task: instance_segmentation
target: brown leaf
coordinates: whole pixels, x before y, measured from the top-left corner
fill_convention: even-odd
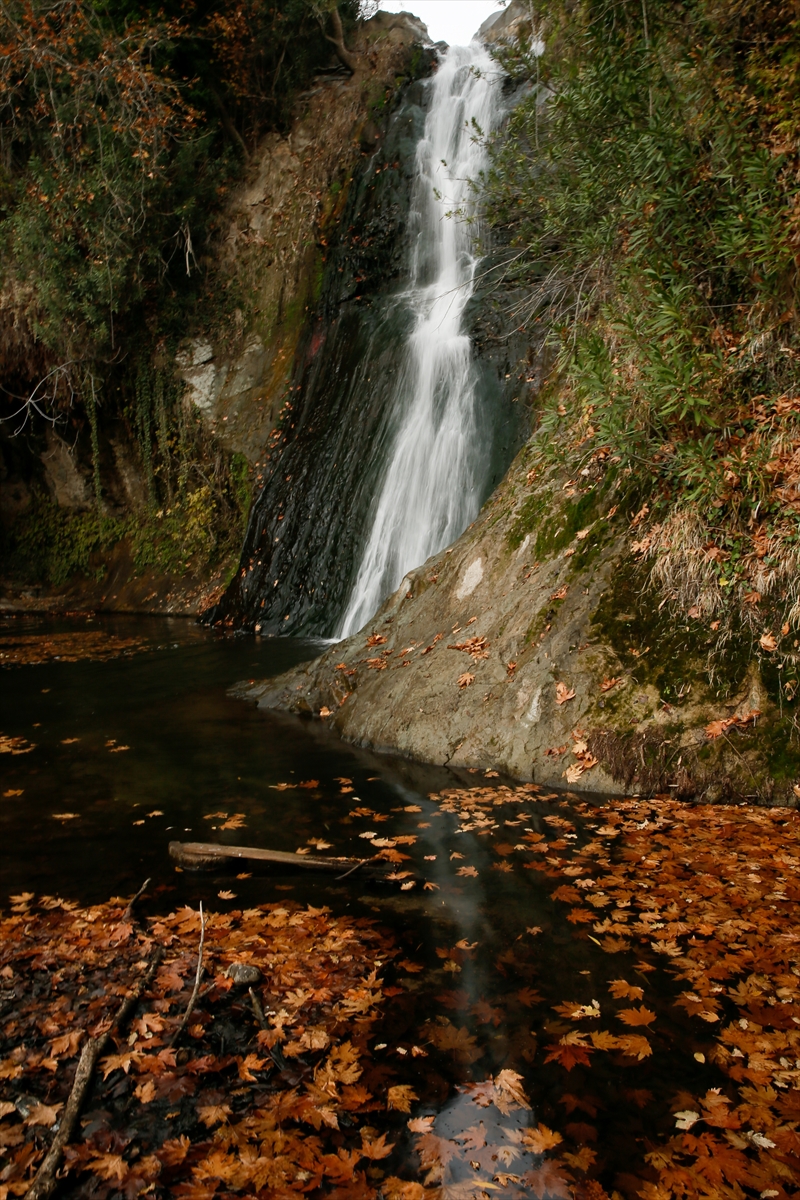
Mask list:
[[[397,1085],[389,1088],[387,1092],[387,1109],[406,1113],[410,1112],[411,1104],[419,1098],[410,1085]]]
[[[221,1104],[217,1105],[211,1105],[199,1106],[197,1109],[197,1115],[202,1124],[209,1128],[224,1122],[226,1122],[232,1111],[231,1107],[226,1104]]]
[[[652,1023],[656,1018],[656,1014],[648,1009],[642,1004],[638,1009],[622,1009],[617,1015],[619,1019],[629,1026],[646,1026]]]
[[[624,980],[618,979],[610,982],[609,991],[615,999],[641,1000],[643,997],[643,989],[635,985],[631,985]]]
[[[612,689],[622,681],[622,677],[605,677],[600,686],[601,692],[606,692]]]
[[[44,1103],[40,1103],[32,1107],[24,1122],[26,1126],[33,1126],[40,1125],[50,1129],[55,1124],[59,1112],[63,1107],[63,1102],[50,1106]]]
[[[777,640],[771,632],[767,631],[760,636],[759,643],[760,647],[767,652],[773,652],[777,647]]]
[[[475,677],[473,673],[465,672],[459,676],[457,682],[459,688],[463,689],[471,685],[474,681]]]
[[[560,1144],[563,1140],[561,1135],[541,1123],[535,1128],[529,1128],[524,1132],[522,1142],[526,1149],[535,1154],[540,1155]]]
[[[561,705],[575,697],[575,691],[568,688],[567,685],[562,682],[556,682],[556,704]]]
[[[122,1184],[129,1174],[130,1168],[121,1156],[107,1153],[102,1153],[91,1159],[86,1165],[87,1169],[99,1175],[108,1182]]]

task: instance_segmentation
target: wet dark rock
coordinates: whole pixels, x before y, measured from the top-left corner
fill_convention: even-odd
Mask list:
[[[261,971],[254,965],[237,962],[230,965],[226,972],[227,976],[232,980],[235,985],[242,986],[252,986],[260,982],[262,977]]]

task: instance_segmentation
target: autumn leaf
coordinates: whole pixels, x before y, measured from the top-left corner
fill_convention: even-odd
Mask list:
[[[100,1062],[104,1081],[114,1071],[121,1068],[125,1074],[129,1073],[132,1063],[136,1062],[138,1056],[137,1052],[130,1049],[119,1054],[114,1054],[104,1057]]]
[[[590,1034],[591,1040],[594,1048],[604,1051],[610,1052],[619,1048],[619,1038],[607,1031],[599,1030],[593,1030]]]
[[[777,640],[771,632],[768,631],[763,633],[759,639],[759,644],[762,650],[771,653],[777,648]]]
[[[564,585],[559,589],[555,592],[551,594],[549,598],[551,601],[556,600],[561,600],[565,598],[568,592],[568,586]]]
[[[562,1136],[541,1123],[535,1128],[529,1128],[524,1132],[522,1141],[524,1146],[534,1154],[540,1155],[554,1148],[563,1141]]]
[[[82,1038],[82,1030],[72,1030],[55,1039],[51,1043],[50,1050],[51,1056],[69,1058],[76,1054]]]
[[[578,1170],[584,1173],[588,1172],[595,1162],[596,1158],[596,1152],[587,1146],[582,1146],[579,1151],[574,1153],[568,1152],[564,1152],[562,1156],[565,1162],[574,1169]]]
[[[245,823],[244,816],[246,814],[238,813],[227,819],[224,823],[220,825],[220,830],[234,830],[242,827]]]
[[[478,870],[473,866],[469,865],[458,867],[456,873],[458,876],[469,877],[478,877]]]
[[[620,999],[641,1000],[643,997],[643,990],[640,986],[631,985],[622,979],[610,981],[609,991],[615,999]]]
[[[225,900],[231,900],[236,898],[236,894],[229,890],[220,890],[218,893],[218,898]]]
[[[86,1165],[87,1169],[109,1182],[118,1184],[122,1184],[128,1176],[130,1168],[121,1156],[108,1153],[102,1153],[92,1158]]]
[[[606,692],[617,686],[622,681],[622,677],[605,677],[600,686],[601,692]]]
[[[389,1088],[387,1092],[387,1109],[406,1113],[410,1112],[411,1104],[419,1098],[410,1085],[397,1085]]]
[[[556,702],[559,706],[576,697],[575,696],[575,691],[568,688],[567,685],[562,682],[556,682]]]
[[[207,1128],[211,1128],[216,1125],[225,1122],[230,1115],[232,1111],[230,1106],[226,1104],[198,1106],[197,1113],[199,1119]]]
[[[627,1056],[636,1058],[640,1061],[652,1055],[652,1047],[646,1038],[641,1035],[628,1034],[619,1036],[618,1043],[620,1050]]]
[[[412,1118],[407,1121],[407,1126],[412,1133],[417,1133],[422,1134],[430,1132],[433,1128],[435,1119],[433,1115],[422,1117]]]
[[[378,1161],[389,1156],[393,1151],[395,1143],[386,1144],[386,1133],[382,1134],[373,1140],[369,1140],[365,1131],[361,1131],[362,1143],[361,1152],[363,1156],[373,1161]]]
[[[637,1009],[624,1009],[618,1012],[617,1017],[626,1024],[630,1026],[646,1026],[652,1023],[656,1018],[656,1014],[642,1005]]]
[[[246,1056],[237,1058],[239,1078],[245,1082],[256,1082],[256,1076],[251,1073],[254,1071],[261,1070],[264,1066],[266,1060],[259,1058],[255,1053],[251,1053]]]
[[[494,1104],[504,1115],[508,1115],[513,1108],[520,1107],[526,1110],[530,1109],[530,1104],[522,1086],[522,1077],[519,1073],[509,1069],[504,1069],[494,1078],[494,1083],[497,1094]]]
[[[475,676],[473,673],[465,672],[459,676],[457,681],[458,687],[462,689],[470,686],[474,682]]]
[[[63,1108],[63,1103],[57,1103],[51,1106],[44,1103],[38,1103],[31,1108],[24,1122],[26,1126],[36,1126],[40,1125],[50,1129],[55,1123],[57,1119],[59,1111]]]
[[[542,998],[540,994],[532,988],[525,987],[517,991],[516,996],[520,1003],[527,1007],[532,1007],[542,1002]]]

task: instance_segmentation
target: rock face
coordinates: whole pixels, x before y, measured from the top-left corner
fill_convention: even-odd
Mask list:
[[[542,469],[528,445],[477,520],[454,545],[413,572],[363,631],[281,678],[236,690],[266,708],[279,708],[328,720],[347,741],[437,764],[497,769],[517,778],[608,794],[624,788],[712,800],[745,796],[768,802],[793,803],[791,780],[798,764],[785,758],[788,735],[746,648],[731,646],[725,674],[730,683],[727,696],[713,689],[703,633],[659,603],[629,548],[628,523],[602,462],[592,463],[587,478],[568,481]]]
[[[336,72],[318,77],[311,88],[300,96],[295,119],[287,136],[265,135],[228,207],[227,228],[218,246],[220,272],[231,294],[241,299],[230,324],[189,340],[179,349],[175,365],[186,386],[188,399],[225,446],[256,464],[277,420],[291,380],[308,315],[319,299],[326,252],[342,219],[350,187],[365,158],[377,148],[385,132],[385,115],[401,81],[429,67],[433,55],[426,27],[413,15],[380,12],[357,28],[353,48],[361,67],[352,75]]]

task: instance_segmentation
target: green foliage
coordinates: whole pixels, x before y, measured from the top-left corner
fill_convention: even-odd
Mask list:
[[[118,541],[124,532],[124,523],[94,509],[77,513],[67,511],[42,494],[36,493],[30,508],[16,530],[9,557],[12,566],[30,578],[58,587],[76,575],[99,579],[104,576],[104,567],[92,564],[93,555],[106,551]]]
[[[683,0],[658,7],[646,0],[548,0],[537,6],[549,48],[539,64],[526,43],[500,57],[517,76],[538,72],[553,94],[543,105],[535,92],[518,106],[493,148],[493,169],[487,182],[490,216],[513,245],[506,278],[528,292],[516,315],[526,321],[547,314],[557,341],[562,388],[544,399],[539,442],[551,455],[586,461],[603,446],[661,516],[689,503],[726,538],[763,520],[795,520],[775,484],[782,481],[775,463],[788,446],[800,445],[798,413],[784,402],[797,393],[800,328],[797,305],[799,217],[796,201],[796,116],[800,75],[800,19],[796,7],[781,0]]]

